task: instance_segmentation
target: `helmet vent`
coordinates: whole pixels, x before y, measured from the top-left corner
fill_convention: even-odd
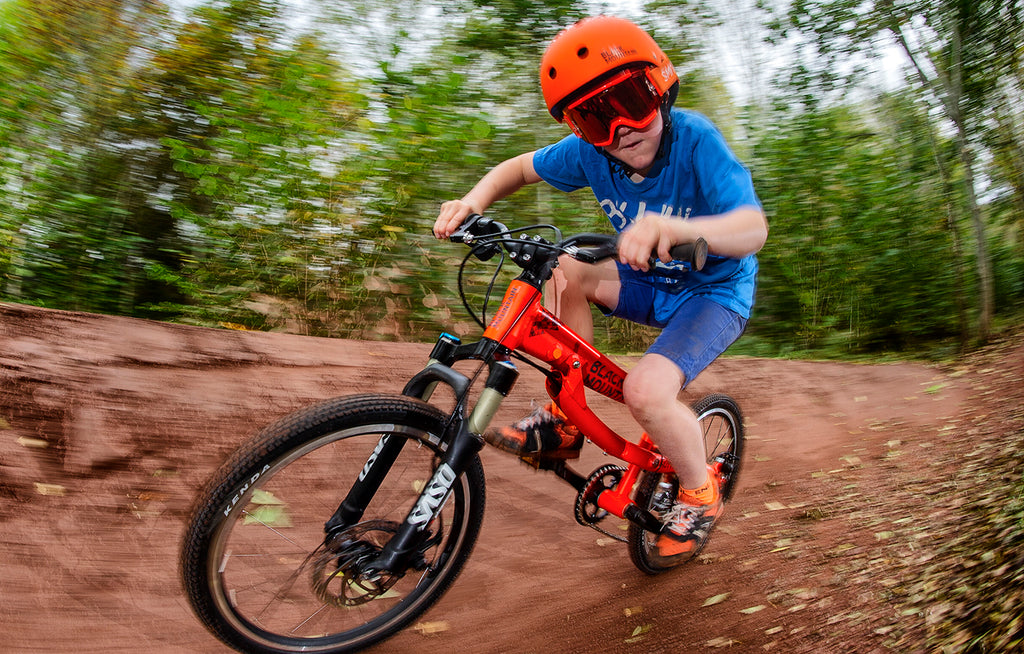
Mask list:
[[[557,72],[555,67],[549,67],[548,71],[548,75],[550,79],[555,79]]]
[[[585,59],[589,54],[588,48],[584,46],[578,49],[576,54],[579,59]]]

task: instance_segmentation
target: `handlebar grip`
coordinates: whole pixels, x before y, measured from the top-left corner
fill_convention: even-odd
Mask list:
[[[673,260],[682,261],[688,263],[692,271],[698,271],[702,270],[706,262],[708,251],[708,247],[704,238],[700,237],[695,242],[676,245],[671,248],[669,252]],[[652,255],[651,262],[652,267],[657,262],[657,257]]]

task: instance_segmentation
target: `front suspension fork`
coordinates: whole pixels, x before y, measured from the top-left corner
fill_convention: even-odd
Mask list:
[[[471,381],[450,367],[456,358],[458,339],[444,334],[435,346],[427,366],[408,383],[403,394],[427,400],[439,382],[451,386],[457,398],[456,406],[443,438],[443,458],[403,522],[370,567],[377,573],[402,574],[412,562],[429,526],[441,512],[459,479],[485,444],[482,436],[502,401],[511,389],[519,374],[509,361],[491,360],[489,374],[479,398],[468,419],[464,415],[464,403]],[[384,434],[350,492],[326,527],[329,533],[356,523],[361,519],[363,511],[398,457],[405,439]]]

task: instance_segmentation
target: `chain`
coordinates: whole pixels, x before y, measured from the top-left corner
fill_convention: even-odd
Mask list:
[[[588,506],[601,511],[596,504],[597,497],[602,491],[614,489],[620,481],[624,468],[609,464],[599,468],[592,473],[577,498],[575,508],[576,519],[582,525],[587,526],[619,542],[627,542],[627,538],[604,529],[598,523],[607,517],[607,513],[599,517],[587,514]],[[606,477],[610,476],[614,482],[609,485]]]

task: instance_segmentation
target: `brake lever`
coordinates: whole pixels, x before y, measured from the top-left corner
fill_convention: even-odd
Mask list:
[[[477,243],[482,239],[492,236],[499,235],[508,230],[504,224],[474,213],[469,215],[465,221],[449,237],[450,242],[463,243],[471,247],[474,255],[481,261],[486,261],[500,252],[500,245],[496,243]]]

